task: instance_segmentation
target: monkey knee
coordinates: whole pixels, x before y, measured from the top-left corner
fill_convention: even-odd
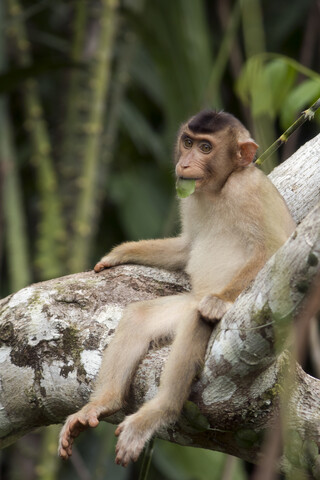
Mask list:
[[[128,331],[128,325],[133,329],[142,327],[145,321],[146,317],[146,307],[144,306],[144,302],[136,302],[127,306],[119,323],[118,328],[119,331],[124,330]]]

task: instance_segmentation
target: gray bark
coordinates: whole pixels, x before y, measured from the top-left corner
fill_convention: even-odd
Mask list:
[[[194,382],[189,402],[177,423],[167,430],[159,432],[159,436],[184,445],[199,446],[232,454],[253,462],[258,461],[264,434],[278,412],[284,378],[293,379],[286,383],[288,392],[285,398],[290,415],[288,425],[291,442],[286,461],[301,466],[303,460],[296,460],[296,450],[311,471],[319,463],[320,423],[320,381],[307,375],[298,365],[294,366],[283,339],[296,317],[312,281],[319,272],[320,236],[320,135],[299,149],[290,159],[273,171],[270,177],[285,198],[296,221],[301,223],[293,235],[260,272],[252,286],[240,296],[233,307],[214,330],[208,347],[205,366],[199,379]],[[141,266],[124,265],[96,274],[92,272],[80,273],[32,285],[0,301],[0,446],[6,446],[22,435],[40,426],[62,422],[65,417],[79,408],[87,401],[100,365],[102,352],[111,339],[125,305],[131,302],[189,290],[189,283],[185,275]],[[130,396],[130,410],[136,409],[155,394],[163,365],[171,346],[152,347],[138,369]],[[125,415],[124,410],[109,418],[110,422],[117,422]]]

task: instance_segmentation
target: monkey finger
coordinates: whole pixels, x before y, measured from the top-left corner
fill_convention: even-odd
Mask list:
[[[94,270],[97,274],[98,273],[104,269],[106,268],[102,262],[99,262],[95,265]]]
[[[105,269],[107,269],[114,266],[118,264],[118,263],[114,258],[113,260],[110,256],[108,257],[104,257],[95,265],[94,270],[97,273]]]
[[[200,302],[198,309],[202,317],[206,320],[212,322],[216,322],[221,319],[228,310],[232,305],[232,302],[225,301],[218,297],[214,295],[206,295]]]

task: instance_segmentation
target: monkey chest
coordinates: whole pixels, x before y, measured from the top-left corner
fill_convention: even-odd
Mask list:
[[[239,235],[233,232],[219,230],[221,231],[209,232],[197,236],[194,240],[187,266],[187,272],[190,276],[194,293],[200,296],[214,292],[218,293],[224,289],[232,279],[244,266],[248,261],[251,255],[250,246],[242,241]]]

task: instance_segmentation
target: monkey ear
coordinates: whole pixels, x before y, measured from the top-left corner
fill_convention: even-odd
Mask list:
[[[238,165],[241,166],[246,166],[250,164],[253,160],[258,146],[252,139],[250,139],[243,142],[238,142],[239,148],[238,161]]]

